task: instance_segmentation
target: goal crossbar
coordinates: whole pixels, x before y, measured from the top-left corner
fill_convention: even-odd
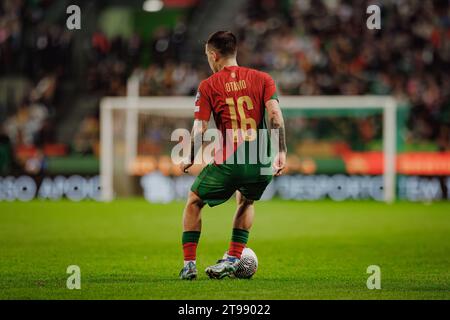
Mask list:
[[[160,111],[167,115],[186,116],[193,116],[194,103],[192,97],[139,97],[135,95],[130,95],[126,97],[106,97],[101,100],[100,107],[101,128],[100,133],[101,148],[100,173],[103,201],[110,201],[114,198],[113,181],[113,163],[114,159],[113,150],[113,119],[112,114],[113,110],[126,110],[126,141],[126,155],[129,160],[136,156],[136,145],[137,141],[136,120],[138,111]],[[383,117],[383,153],[384,161],[383,184],[384,200],[389,203],[394,201],[396,196],[396,154],[397,150],[396,139],[396,129],[397,102],[392,96],[281,96],[280,101],[281,110],[296,109],[378,109],[382,111]]]

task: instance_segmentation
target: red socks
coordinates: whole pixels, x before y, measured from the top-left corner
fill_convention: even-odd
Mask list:
[[[247,244],[236,242],[231,242],[230,245],[228,252],[228,255],[239,258],[240,260],[242,252],[246,245]]]
[[[196,259],[196,251],[200,235],[200,231],[184,231],[182,237],[183,251],[184,257],[184,261],[195,261]]]
[[[183,248],[184,258],[185,261],[191,261],[196,260],[196,255],[197,243],[189,242],[191,243],[187,243],[183,244]]]
[[[232,236],[229,249],[228,251],[228,255],[236,257],[240,259],[241,257],[242,252],[246,246],[247,242],[248,242],[249,232],[246,230],[234,228],[232,232]]]
[[[201,233],[197,231],[183,231],[182,241],[183,247],[184,261],[196,261],[196,252],[199,239]],[[228,252],[228,255],[235,257],[240,259],[243,251],[248,241],[249,233],[247,230],[240,229],[234,228],[232,234],[232,236]]]

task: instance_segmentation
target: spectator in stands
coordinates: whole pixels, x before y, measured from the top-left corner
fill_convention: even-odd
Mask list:
[[[98,155],[99,151],[99,124],[97,116],[92,115],[84,118],[80,125],[79,129],[75,137],[73,147],[73,152],[81,154],[93,154]]]

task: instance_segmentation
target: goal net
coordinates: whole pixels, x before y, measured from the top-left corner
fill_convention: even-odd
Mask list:
[[[288,164],[285,176],[275,180],[275,187],[269,188],[267,197],[278,196],[282,198],[312,200],[327,197],[337,200],[370,198],[390,202],[395,200],[396,192],[397,103],[392,97],[378,96],[282,96],[279,101],[285,118],[288,147]],[[178,142],[171,139],[173,131],[180,128],[190,130],[193,122],[194,102],[193,97],[140,97],[131,95],[127,97],[104,97],[101,102],[101,174],[102,200],[109,201],[117,197],[144,196],[150,201],[165,202],[183,198],[203,165],[195,165],[190,175],[182,175],[170,156],[173,148]]]

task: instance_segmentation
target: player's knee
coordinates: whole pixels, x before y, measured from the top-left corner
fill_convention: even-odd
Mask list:
[[[188,205],[190,206],[194,206],[201,209],[202,208],[203,208],[205,204],[204,203],[199,196],[192,192],[189,193],[188,201]]]
[[[254,200],[249,199],[248,200],[245,196],[241,195],[238,200],[238,205],[241,206],[246,207],[250,206],[254,204]]]

